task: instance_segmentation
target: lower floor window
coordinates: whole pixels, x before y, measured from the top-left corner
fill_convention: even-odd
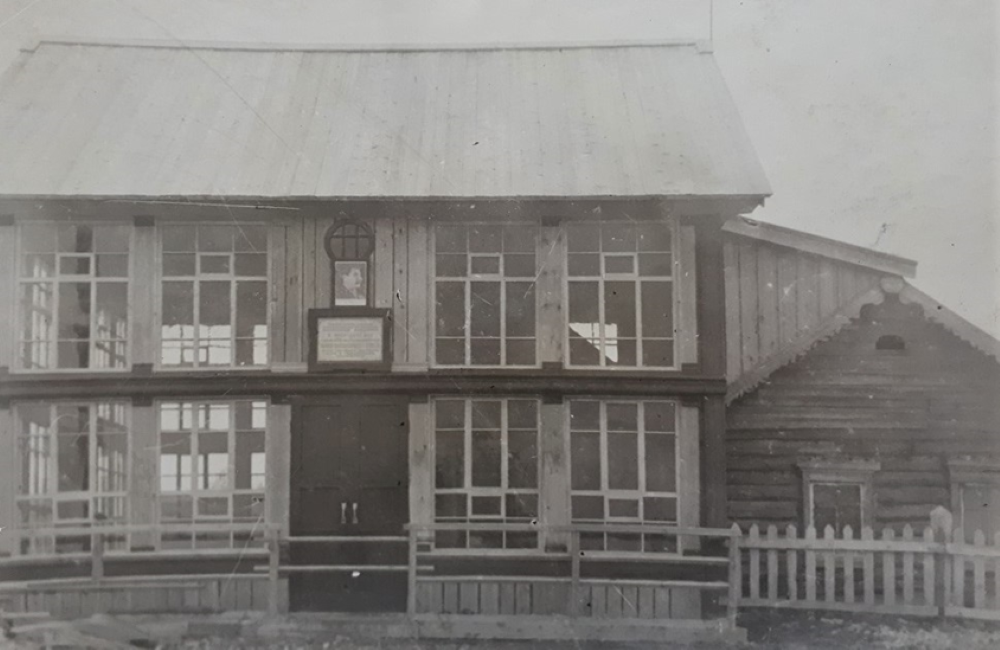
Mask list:
[[[854,460],[818,459],[799,463],[803,481],[803,504],[804,526],[814,528],[818,537],[822,537],[827,527],[832,528],[839,537],[849,525],[854,536],[859,535],[861,528],[873,526],[874,496],[873,475],[881,468],[877,461]]]
[[[205,523],[262,523],[265,485],[265,445],[267,405],[264,401],[238,400],[222,402],[164,402],[159,404],[159,519],[162,524]],[[237,543],[241,536],[249,539],[250,533],[232,533],[223,526],[219,532],[193,533],[181,530],[162,533],[160,543],[165,548],[214,547]]]
[[[656,400],[630,401],[574,400],[570,404],[571,479],[571,512],[573,522],[676,523],[678,519],[678,498],[677,407],[674,402]],[[616,548],[623,550],[667,550],[676,540],[643,535],[611,537],[602,533],[589,536],[589,547]]]
[[[112,524],[125,522],[128,481],[129,436],[128,405],[122,402],[68,402],[51,404],[16,404],[15,415],[18,426],[18,452],[20,464],[19,489],[16,497],[21,526],[26,529],[45,529],[43,534],[24,538],[21,553],[85,552],[90,550],[91,537],[89,533],[70,533],[103,521]],[[107,541],[112,548],[124,544],[124,539],[111,539]],[[57,534],[60,528],[67,530],[67,534]]]
[[[440,523],[530,523],[538,521],[538,405],[535,399],[441,399],[434,402],[435,444],[435,518]],[[516,548],[535,547],[538,543],[537,534],[530,532],[472,532],[439,533],[438,546]]]
[[[973,542],[977,532],[981,532],[988,544],[1000,530],[1000,460],[953,460],[948,463],[952,498],[952,511],[956,518],[955,525],[962,528],[965,541]]]

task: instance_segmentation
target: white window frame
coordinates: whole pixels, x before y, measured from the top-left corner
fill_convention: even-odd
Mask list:
[[[154,369],[169,372],[199,372],[224,370],[251,371],[266,370],[272,366],[275,352],[272,345],[271,336],[274,327],[272,302],[276,288],[272,284],[274,257],[270,227],[264,222],[190,222],[158,222],[155,226],[155,279],[154,326],[155,354]],[[230,269],[228,273],[199,273],[197,266],[200,252],[195,250],[196,267],[194,275],[163,275],[163,229],[173,227],[226,227],[238,230],[245,226],[264,228],[266,233],[266,247],[267,267],[263,276],[240,276],[235,273],[235,249],[228,252],[208,253],[212,255],[230,255]],[[230,285],[230,342],[232,346],[232,362],[227,364],[200,363],[198,359],[199,349],[200,294],[201,284],[207,281],[227,281]],[[163,363],[163,286],[165,282],[192,282],[193,297],[194,360],[191,365]],[[236,334],[238,313],[237,282],[242,281],[265,282],[268,291],[265,300],[267,336],[263,339],[267,349],[264,364],[238,365],[236,361],[238,338]]]
[[[433,433],[431,454],[433,471],[431,481],[433,497],[433,521],[441,523],[467,523],[474,520],[491,521],[498,523],[531,523],[522,518],[510,518],[506,512],[506,500],[508,496],[525,495],[535,496],[536,502],[535,522],[539,520],[543,506],[541,452],[541,415],[542,399],[533,396],[515,397],[471,396],[464,395],[448,396],[441,395],[431,399],[431,412],[430,421]],[[472,413],[473,403],[479,401],[501,402],[501,422],[500,426],[501,446],[501,485],[493,487],[477,487],[472,484],[473,457],[472,450]],[[509,439],[508,404],[512,401],[534,401],[536,406],[535,441],[536,449],[535,488],[509,488],[509,460],[508,445]],[[464,407],[463,423],[463,486],[455,488],[439,488],[434,481],[437,469],[437,451],[438,433],[436,409],[439,403],[447,401],[462,402]],[[461,495],[466,497],[466,516],[461,518],[442,518],[437,515],[436,499],[440,495]],[[472,502],[473,497],[499,497],[501,508],[501,515],[473,515]]]
[[[96,504],[103,499],[120,499],[121,515],[112,523],[127,524],[129,515],[129,495],[131,484],[133,439],[131,404],[122,400],[98,400],[92,401],[75,400],[48,402],[17,402],[12,405],[15,417],[17,446],[13,451],[17,454],[20,484],[15,498],[18,522],[22,515],[22,508],[44,502],[50,509],[50,520],[42,525],[24,524],[27,528],[91,527],[99,522]],[[27,407],[48,408],[51,428],[58,419],[57,412],[59,408],[88,407],[88,428],[87,432],[89,489],[60,492],[58,486],[60,438],[68,438],[69,434],[59,434],[54,428],[42,435],[24,433],[24,420],[20,410]],[[117,435],[125,438],[125,450],[122,466],[115,472],[123,482],[120,490],[99,490],[100,471],[98,465],[98,448],[97,439],[99,435]],[[44,483],[43,491],[24,494],[22,491],[29,481],[19,473],[23,470],[26,451],[40,438],[49,447],[44,458],[44,476],[37,482]],[[103,406],[122,409],[124,432],[108,434],[98,432],[99,409]],[[88,517],[80,519],[70,518],[60,519],[58,512],[59,503],[88,501]],[[54,552],[56,535],[48,534],[30,539],[28,554]],[[109,540],[114,548],[123,540]]]
[[[431,368],[473,368],[480,369],[503,368],[539,368],[541,364],[538,272],[532,277],[504,277],[503,253],[475,253],[467,249],[465,253],[467,261],[467,274],[463,277],[437,276],[437,226],[486,227],[529,227],[534,229],[534,245],[535,267],[537,271],[540,263],[538,248],[542,233],[542,225],[536,221],[518,222],[462,222],[433,224],[430,230],[430,313],[429,357]],[[500,289],[500,333],[499,337],[501,361],[498,365],[471,364],[471,284],[478,281],[498,282]],[[520,283],[529,282],[535,286],[534,333],[535,363],[530,365],[506,363],[507,352],[506,337],[506,287],[508,283]],[[465,311],[464,364],[441,364],[437,360],[437,286],[439,282],[462,283],[464,288],[464,299],[467,307]],[[472,272],[472,258],[499,257],[498,272],[477,274]]]
[[[799,462],[798,466],[802,474],[803,514],[803,523],[806,528],[815,526],[814,485],[860,485],[860,519],[862,528],[874,526],[875,497],[874,474],[882,468],[878,461],[860,460],[826,460],[818,459]],[[824,531],[816,530],[817,536],[822,537]],[[839,535],[843,531],[834,531]]]
[[[619,523],[665,525],[678,525],[681,514],[681,443],[681,402],[675,399],[641,398],[574,397],[567,400],[566,411],[567,424],[566,428],[571,451],[573,431],[571,417],[572,402],[597,402],[599,406],[599,431],[585,430],[580,432],[599,433],[600,445],[600,489],[580,490],[572,488],[573,457],[569,454],[570,487],[570,520],[576,523]],[[607,404],[637,404],[637,489],[613,489],[609,487]],[[674,406],[674,430],[670,432],[656,432],[652,435],[674,435],[675,491],[646,491],[646,454],[645,403],[668,403]],[[678,521],[647,520],[645,516],[643,498],[674,498]],[[605,517],[600,520],[579,519],[572,516],[572,500],[574,496],[589,497],[603,497]],[[637,500],[637,517],[610,516],[610,501],[616,499]]]
[[[96,220],[83,222],[42,221],[17,224],[15,263],[15,327],[13,337],[15,350],[11,371],[18,373],[115,373],[128,372],[132,365],[134,319],[131,307],[132,275],[132,252],[135,247],[135,233],[132,224],[105,220]],[[124,346],[122,365],[114,367],[101,367],[90,365],[85,368],[58,368],[59,285],[65,283],[85,283],[90,284],[92,307],[96,307],[97,286],[104,284],[125,284],[126,302],[126,330],[123,338],[114,338],[114,342],[121,342]],[[61,226],[101,226],[116,227],[129,230],[128,250],[123,253],[111,253],[127,255],[126,264],[127,272],[125,276],[97,277],[96,252],[84,253],[61,253],[54,249],[50,252],[55,258],[55,274],[44,278],[24,275],[23,258],[27,253],[24,249],[22,232],[25,226],[45,226],[57,229]],[[55,339],[47,341],[47,355],[53,365],[42,367],[28,367],[24,365],[23,346],[34,341],[23,338],[24,302],[22,298],[23,286],[50,283],[53,289],[48,297],[50,304],[49,314],[52,320]],[[90,319],[89,361],[92,365],[99,351],[98,343],[106,343],[109,339],[98,339],[98,309],[91,308]],[[88,258],[90,263],[90,273],[62,275],[60,260],[65,257]]]
[[[240,398],[231,400],[206,399],[200,400],[191,399],[161,400],[155,403],[157,445],[156,472],[156,521],[162,525],[183,524],[187,521],[164,520],[161,505],[164,498],[177,497],[186,497],[191,500],[192,514],[191,523],[206,523],[236,524],[234,513],[234,499],[239,496],[259,497],[261,513],[257,518],[257,523],[263,523],[265,518],[263,504],[268,492],[266,467],[268,443],[268,412],[271,406],[265,398]],[[163,476],[162,469],[163,430],[161,415],[163,407],[171,405],[191,407],[191,427],[165,431],[169,433],[182,433],[189,436],[191,467],[189,489],[164,490],[162,483]],[[236,488],[237,456],[237,439],[241,432],[236,426],[236,412],[239,401],[249,403],[252,410],[257,402],[264,406],[264,424],[262,428],[253,428],[252,431],[262,431],[264,435],[264,484],[257,488],[253,487],[251,473],[251,488]],[[198,452],[199,435],[206,432],[227,434],[227,479],[225,488],[199,487],[201,475],[199,468],[201,456]],[[199,408],[225,405],[230,409],[228,429],[224,432],[220,429],[202,429],[199,424]],[[224,515],[198,515],[198,500],[203,498],[226,499],[228,512]]]
[[[595,276],[569,275],[570,250],[569,245],[569,231],[574,226],[596,225],[601,228],[608,221],[579,221],[565,224],[562,228],[566,244],[563,262],[563,334],[565,367],[577,369],[598,369],[615,372],[650,370],[664,371],[679,370],[681,366],[680,329],[682,303],[679,288],[679,279],[683,277],[684,269],[680,269],[680,234],[676,220],[671,219],[667,222],[647,220],[628,224],[632,227],[649,223],[668,226],[670,233],[672,272],[670,276],[645,276],[640,274],[638,266],[638,252],[599,252],[601,273]],[[605,330],[605,286],[608,281],[616,282],[629,281],[635,286],[636,348],[636,364],[624,366],[608,365],[606,349],[607,334]],[[669,366],[643,366],[642,297],[641,285],[643,281],[661,282],[670,286],[671,294],[673,330],[671,339],[673,358],[673,364]],[[599,330],[598,334],[600,365],[572,364],[570,326],[570,282],[598,283]],[[607,257],[629,257],[633,259],[633,271],[629,273],[608,273],[605,268]]]

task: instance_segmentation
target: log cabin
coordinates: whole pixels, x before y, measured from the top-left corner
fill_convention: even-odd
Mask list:
[[[23,606],[74,616],[99,608],[116,612],[261,610],[407,613],[412,617],[444,615],[635,620],[719,629],[701,613],[706,592],[726,589],[727,558],[714,552],[726,535],[724,222],[762,204],[769,187],[709,48],[695,43],[464,49],[284,47],[151,42],[51,42],[28,47],[0,81],[0,148],[9,162],[0,178],[0,298],[15,310],[1,325],[0,456],[0,572]],[[618,625],[622,635],[651,628]]]
[[[839,534],[848,524],[856,534],[862,527],[924,530],[935,506],[947,507],[970,542],[978,529],[991,540],[1000,527],[1000,342],[907,282],[916,272],[912,261],[771,225],[738,218],[724,225],[727,311],[727,511],[729,520],[742,525],[815,527],[820,534],[829,525]]]

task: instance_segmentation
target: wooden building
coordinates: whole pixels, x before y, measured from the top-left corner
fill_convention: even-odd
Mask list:
[[[728,517],[745,528],[750,524],[825,528],[851,526],[856,535],[862,526],[924,529],[935,506],[948,507],[970,541],[977,529],[991,537],[1000,530],[1000,343],[905,281],[916,272],[913,262],[820,238],[741,219],[725,225],[728,375],[727,437]]]
[[[669,620],[700,618],[702,587],[718,588],[726,558],[698,559],[703,537],[726,530],[724,222],[759,206],[770,191],[710,52],[694,44],[465,50],[278,48],[160,43],[45,42],[27,49],[0,82],[0,215],[0,299],[13,309],[0,325],[0,472],[0,575],[39,599],[22,601],[73,615],[97,601],[29,581],[46,577],[114,585],[105,606],[116,611],[262,609],[276,595],[288,610],[405,610],[415,613],[564,614]],[[281,575],[277,594],[259,578]],[[265,538],[282,548],[279,559],[262,545]]]

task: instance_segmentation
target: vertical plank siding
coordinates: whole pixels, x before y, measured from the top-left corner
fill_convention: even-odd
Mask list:
[[[17,450],[17,437],[12,410],[9,405],[3,405],[0,409],[0,448],[6,452],[0,454],[0,528],[14,529],[18,523],[18,516],[16,506],[16,497],[20,471]],[[16,549],[16,542],[13,537],[0,534],[0,555],[13,554]]]
[[[732,402],[727,409],[727,460],[728,516],[742,526],[800,524],[802,515],[802,479],[798,464],[806,459],[878,458],[881,468],[873,475],[873,526],[892,526],[899,533],[905,524],[922,531],[931,510],[939,504],[952,509],[948,463],[950,459],[1000,457],[1000,440],[995,433],[1000,411],[995,388],[1000,380],[1000,366],[938,325],[925,319],[919,307],[901,304],[890,296],[881,305],[870,305],[829,339],[817,343],[803,356],[771,374],[763,384]],[[877,340],[887,333],[904,338],[906,350],[876,350]]]

